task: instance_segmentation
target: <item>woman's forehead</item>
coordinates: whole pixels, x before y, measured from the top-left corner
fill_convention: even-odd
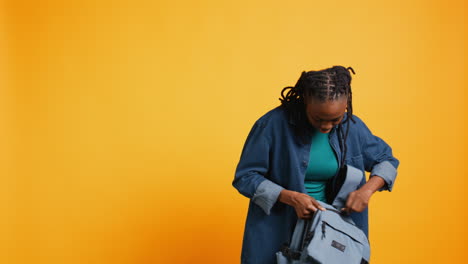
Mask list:
[[[306,107],[308,114],[320,119],[325,120],[332,120],[341,117],[344,113],[346,109],[347,104],[347,100],[343,99],[336,100],[329,100],[322,102],[318,100],[310,100]]]

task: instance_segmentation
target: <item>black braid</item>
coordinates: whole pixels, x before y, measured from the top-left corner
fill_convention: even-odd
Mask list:
[[[333,66],[333,67],[317,71],[302,72],[300,77],[295,86],[289,86],[284,88],[281,92],[281,106],[285,108],[294,121],[299,124],[297,132],[301,134],[307,133],[307,127],[308,121],[305,112],[305,105],[304,101],[314,98],[322,102],[338,100],[343,96],[347,96],[347,113],[348,119],[342,122],[338,126],[338,135],[344,141],[339,140],[344,154],[342,164],[344,164],[346,152],[346,141],[349,130],[349,120],[355,121],[353,118],[351,80],[350,70],[355,75],[354,69],[350,67],[346,68],[342,66]],[[342,124],[346,123],[346,132],[343,132]],[[286,96],[284,93],[287,91]]]

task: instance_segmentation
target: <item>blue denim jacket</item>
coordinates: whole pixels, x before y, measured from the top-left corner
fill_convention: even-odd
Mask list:
[[[268,112],[257,120],[253,126],[245,142],[232,184],[240,193],[250,199],[244,233],[241,258],[241,263],[264,264],[270,264],[275,263],[275,253],[280,250],[281,246],[291,238],[297,218],[294,208],[277,200],[281,190],[285,189],[305,193],[304,179],[309,160],[309,155],[311,144],[310,140],[305,142],[299,140],[294,131],[296,123],[287,113],[283,107],[279,106]],[[372,134],[362,120],[353,114],[354,123],[350,120],[349,130],[347,141],[346,163],[361,170],[363,174],[361,185],[365,184],[364,170],[370,172],[370,176],[380,176],[385,180],[385,186],[378,191],[386,190],[391,191],[397,174],[397,169],[399,162],[392,154],[391,147],[380,138]],[[360,213],[355,212],[350,215],[357,225],[368,235],[368,208]],[[330,143],[338,158],[339,166],[342,153],[339,144],[336,127],[329,132]],[[342,122],[347,119],[346,114]]]

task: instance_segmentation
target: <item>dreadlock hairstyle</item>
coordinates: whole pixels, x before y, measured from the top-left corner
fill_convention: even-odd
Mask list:
[[[317,71],[302,72],[300,77],[295,86],[289,86],[284,88],[281,92],[281,106],[285,108],[289,115],[296,122],[296,132],[304,142],[308,138],[305,134],[310,133],[310,128],[305,111],[305,102],[313,98],[317,99],[322,102],[338,100],[343,96],[347,96],[347,119],[340,123],[337,128],[339,137],[340,147],[345,155],[342,157],[343,165],[346,153],[346,140],[349,129],[349,119],[355,123],[353,116],[351,84],[351,76],[349,71],[355,74],[354,70],[350,67],[346,68],[342,66],[333,66],[333,67]],[[343,130],[343,124],[346,124],[346,134]]]

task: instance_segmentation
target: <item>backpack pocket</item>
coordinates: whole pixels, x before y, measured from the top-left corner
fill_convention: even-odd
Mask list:
[[[307,246],[307,254],[310,259],[322,264],[331,263],[345,263],[354,264],[368,263],[370,255],[370,248],[366,235],[357,226],[343,219],[341,215],[330,210],[328,210],[323,212],[319,223],[312,232],[312,238]]]

